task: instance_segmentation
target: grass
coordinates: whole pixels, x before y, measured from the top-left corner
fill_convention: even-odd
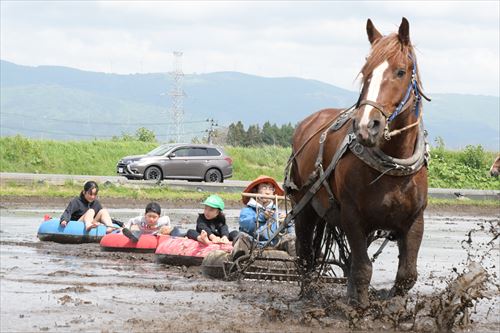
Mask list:
[[[204,192],[176,190],[170,189],[166,186],[150,188],[134,188],[119,186],[112,184],[102,184],[100,187],[100,195],[111,198],[126,198],[156,200],[197,200],[201,201],[213,193]],[[0,187],[0,197],[16,196],[27,197],[33,197],[58,198],[56,197],[70,198],[76,196],[82,189],[81,184],[75,184],[72,182],[66,182],[64,186],[56,185],[34,183],[28,185],[18,184],[10,182]],[[225,200],[240,200],[242,195],[238,193],[217,193]]]
[[[115,140],[73,141],[61,141],[29,139],[21,136],[0,137],[0,172],[14,172],[56,174],[111,176],[116,174],[116,162],[124,156],[143,154],[153,149],[159,144],[148,142]],[[440,146],[431,151],[431,159],[429,167],[429,187],[438,188],[479,189],[500,189],[500,178],[489,177],[488,170],[495,156],[494,152],[484,152],[480,146],[476,147],[471,146],[461,151],[449,151]],[[233,180],[251,180],[263,174],[273,177],[279,181],[284,180],[284,169],[292,149],[276,146],[246,147],[236,147],[226,146],[225,151],[233,160]]]
[[[188,200],[203,201],[208,195],[213,193],[182,190],[177,190],[169,189],[168,186],[162,186],[150,188],[135,188],[127,187],[111,184],[102,184],[100,187],[100,195],[108,198],[127,198],[151,200]],[[10,196],[55,198],[59,197],[68,199],[77,195],[82,189],[81,184],[76,184],[73,182],[66,182],[63,186],[57,185],[35,183],[26,185],[9,182],[0,187],[0,198],[4,199]],[[464,200],[435,198],[429,197],[429,205],[446,206],[451,206],[455,205],[463,206],[500,207],[500,202],[497,200]],[[218,193],[224,201],[232,201],[237,202],[242,198],[240,193],[224,193]]]
[[[102,175],[107,176],[116,175],[116,164],[123,156],[144,154],[155,148],[159,144],[136,141],[119,141],[105,140],[83,141],[61,141],[28,139],[20,136],[0,138],[0,172],[11,172],[61,174],[84,175]],[[265,146],[248,148],[236,147],[225,147],[225,151],[231,156],[234,162],[233,167],[233,179],[242,180],[251,180],[262,174],[271,176],[279,180],[283,180],[283,170],[292,149],[275,146]]]
[[[466,200],[450,199],[436,198],[428,197],[428,204],[434,206],[465,206],[488,207],[498,207],[500,210],[500,201],[496,200]]]
[[[116,164],[119,159],[127,155],[143,154],[157,146],[156,144],[133,141],[114,141],[106,140],[84,141],[69,141],[37,140],[29,139],[19,136],[5,137],[0,139],[0,171],[5,172],[44,173],[94,175],[116,175]]]
[[[261,175],[268,175],[280,181],[284,180],[284,169],[289,157],[291,153],[291,149],[277,146],[265,146],[261,147],[226,147],[225,150],[232,158],[234,162],[233,166],[234,172],[233,178],[240,180],[251,180],[256,178]]]

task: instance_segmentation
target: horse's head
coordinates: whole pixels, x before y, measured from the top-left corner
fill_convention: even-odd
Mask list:
[[[384,37],[374,26],[372,21],[368,19],[366,29],[371,46],[371,50],[361,71],[362,79],[362,87],[357,106],[358,110],[353,117],[353,127],[357,141],[368,147],[378,146],[384,136],[384,131],[388,131],[388,124],[400,113],[413,105],[412,101],[418,96],[419,83],[415,57],[409,35],[409,24],[406,18],[403,18],[397,34],[393,33]]]
[[[490,169],[490,175],[493,177],[498,177],[500,173],[500,154],[499,154],[493,163]]]

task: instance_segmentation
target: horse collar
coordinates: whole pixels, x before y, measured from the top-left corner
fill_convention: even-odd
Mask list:
[[[423,127],[423,123],[420,123],[418,135],[416,140],[414,153],[411,157],[404,159],[395,158],[386,154],[379,147],[368,148],[358,143],[355,139],[350,143],[349,148],[353,154],[357,156],[361,160],[374,169],[380,171],[382,176],[386,174],[394,176],[406,176],[418,172],[423,165],[427,165],[429,157],[428,150],[428,144],[426,140],[426,132]]]

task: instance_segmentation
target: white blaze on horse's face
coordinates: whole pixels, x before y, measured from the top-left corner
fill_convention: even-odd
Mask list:
[[[372,74],[372,77],[370,81],[367,94],[366,99],[370,101],[377,101],[382,83],[383,82],[384,74],[385,70],[389,67],[389,62],[385,61],[375,68]],[[369,105],[366,105],[362,113],[361,118],[359,122],[359,128],[367,130],[371,119],[370,114],[372,110],[374,110],[373,106]]]
[[[374,147],[382,136],[385,123],[385,119],[380,111],[371,105],[369,104],[364,104],[359,107],[358,112],[354,118],[353,123],[354,133],[358,142],[368,147]],[[371,73],[371,78],[366,80],[364,90],[366,95],[361,99],[382,105],[386,103],[380,101],[386,98],[382,92],[381,93],[383,84],[387,81],[385,74],[390,68],[390,63],[386,60],[377,66]]]

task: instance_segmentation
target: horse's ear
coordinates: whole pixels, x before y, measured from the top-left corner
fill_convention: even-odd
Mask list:
[[[373,45],[375,41],[376,41],[382,37],[382,34],[376,29],[371,20],[372,19],[368,19],[367,22],[366,29],[368,37],[370,44],[372,44]]]
[[[401,24],[399,28],[398,34],[399,40],[400,40],[402,44],[406,46],[410,44],[409,29],[409,24],[408,20],[404,17],[403,16]]]

